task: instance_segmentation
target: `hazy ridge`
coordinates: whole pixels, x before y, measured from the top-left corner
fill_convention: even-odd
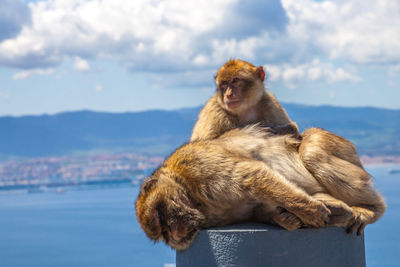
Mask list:
[[[196,107],[170,111],[156,110],[141,112],[117,113],[96,112],[88,111],[66,112],[54,115],[11,117],[12,116],[0,117],[0,152],[1,158],[18,157],[35,157],[69,155],[102,152],[100,153],[135,152],[153,154],[166,154],[189,139],[192,128],[201,107]],[[327,106],[309,106],[294,104],[284,104],[291,118],[296,121],[302,130],[314,126],[325,128],[349,139],[357,145],[360,154],[371,155],[400,155],[400,110],[394,110],[365,107],[350,108]]]

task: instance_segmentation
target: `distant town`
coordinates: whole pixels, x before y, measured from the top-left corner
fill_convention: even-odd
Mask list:
[[[155,156],[150,156],[132,153],[119,154],[82,156],[45,157],[21,160],[11,160],[0,162],[0,190],[10,190],[19,189],[28,190],[28,192],[38,192],[50,189],[61,190],[66,186],[116,185],[120,184],[138,186],[144,178],[152,173],[154,169],[161,165],[164,159],[163,157]],[[400,157],[396,156],[378,156],[370,157],[365,155],[360,157],[364,165],[400,164]]]
[[[57,188],[65,186],[105,184],[128,183],[134,185],[138,185],[145,176],[149,174],[162,163],[163,157],[149,156],[130,153],[128,154],[106,155],[80,156],[48,157],[23,160],[11,160],[0,163],[0,190],[11,189],[19,189],[36,190],[46,188]]]

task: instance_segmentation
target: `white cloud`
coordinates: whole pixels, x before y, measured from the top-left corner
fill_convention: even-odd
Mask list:
[[[193,81],[188,74],[196,72],[214,72],[219,65],[231,57],[241,58],[259,64],[269,64],[269,81],[282,80],[292,84],[299,80],[336,82],[341,81],[357,81],[361,79],[353,70],[314,63],[312,59],[319,58],[332,59],[345,65],[352,64],[356,67],[361,64],[381,64],[400,65],[400,2],[391,0],[346,0],[328,1],[300,0],[261,0],[257,1],[223,0],[186,1],[174,0],[149,1],[145,0],[128,1],[122,0],[48,0],[29,3],[32,20],[30,24],[25,24],[18,35],[0,42],[0,64],[25,69],[52,69],[66,60],[74,61],[74,69],[81,71],[91,70],[88,59],[103,59],[117,61],[123,66],[133,71],[153,72],[172,77],[188,77],[184,83],[191,85]],[[25,77],[24,71],[15,77]]]
[[[26,70],[19,72],[18,72],[13,75],[13,79],[16,80],[25,79],[33,75],[49,75],[53,74],[55,70],[52,68],[49,68],[45,69],[36,69]]]
[[[255,48],[260,46],[260,42],[261,42],[260,38],[255,37],[251,37],[246,39],[240,40],[233,39],[227,40],[214,40],[212,44],[213,49],[213,53],[212,57],[218,61],[222,61],[222,62],[226,60],[234,55],[239,58],[254,58],[254,52]]]
[[[280,31],[284,32],[286,17],[279,0],[262,0],[250,2],[235,0],[207,0],[203,1],[189,0],[183,2],[179,0],[163,0],[150,2],[145,0],[130,1],[118,0],[88,0],[84,1],[70,0],[48,0],[31,3],[32,24],[25,27],[17,37],[0,42],[0,64],[21,68],[43,68],[56,66],[67,59],[78,57],[84,60],[91,58],[99,58],[119,61],[124,66],[132,70],[156,72],[161,71],[182,71],[189,67],[200,69],[211,66],[214,68],[231,57],[239,57],[251,60],[256,58],[277,59],[283,51],[287,54],[288,48],[283,48],[278,44],[281,37],[276,34]],[[275,38],[271,38],[269,31],[275,33]],[[258,55],[258,50],[265,50]],[[261,12],[260,7],[266,10]]]
[[[327,63],[321,62],[317,59],[315,59],[310,63],[294,65],[289,64],[275,65],[264,65],[264,67],[267,72],[267,79],[272,82],[281,81],[285,82],[289,87],[294,88],[296,87],[296,83],[302,81],[318,81],[318,80],[330,83],[342,82],[347,81],[353,82],[357,82],[361,81],[361,77],[355,73],[351,70],[345,70],[341,68],[335,68],[331,63]]]
[[[34,67],[27,63],[33,61],[40,66],[48,66],[61,63],[65,57],[76,57],[85,58],[89,56],[107,58],[120,61],[131,69],[141,69],[143,64],[145,69],[156,70],[163,67],[168,69],[179,68],[179,62],[186,66],[201,54],[198,43],[200,36],[210,32],[221,23],[228,14],[229,8],[236,0],[199,1],[193,0],[184,1],[174,0],[150,2],[145,0],[130,1],[118,0],[105,0],[101,1],[93,0],[82,1],[72,0],[50,0],[31,3],[32,25],[24,27],[21,33],[15,38],[6,40],[0,44],[0,63],[25,68]]]
[[[267,74],[267,80],[274,82],[279,80],[281,76],[281,68],[277,66],[271,65],[265,65],[264,68]]]
[[[79,57],[76,57],[75,59],[74,68],[75,70],[80,71],[89,71],[91,69],[89,63],[85,60]]]
[[[346,0],[316,2],[312,0],[282,0],[282,3],[288,15],[290,22],[288,28],[289,35],[295,41],[316,46],[323,50],[326,54],[335,59],[337,58],[347,60],[361,64],[391,64],[395,62],[400,62],[400,2],[391,0],[354,0],[350,1]]]

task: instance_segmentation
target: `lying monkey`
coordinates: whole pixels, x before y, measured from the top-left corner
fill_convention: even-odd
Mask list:
[[[248,221],[277,224],[288,230],[294,230],[306,226],[318,228],[329,225],[344,226],[351,232],[357,229],[360,235],[366,224],[374,222],[381,216],[385,209],[385,205],[379,193],[371,186],[370,177],[367,173],[360,179],[344,181],[339,177],[329,176],[326,181],[322,181],[311,174],[305,167],[299,152],[300,141],[292,135],[275,135],[259,126],[248,126],[241,129],[234,129],[213,140],[203,140],[189,143],[178,148],[142,185],[136,204],[137,218],[147,236],[156,241],[162,240],[175,249],[182,250],[187,248],[201,229],[215,226],[219,226]],[[341,137],[325,132],[333,140]]]

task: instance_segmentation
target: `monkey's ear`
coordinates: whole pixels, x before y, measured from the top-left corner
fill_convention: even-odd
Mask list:
[[[162,234],[162,226],[165,220],[165,205],[161,203],[157,204],[152,210],[151,208],[148,219],[146,222],[147,227],[150,231],[148,236],[154,240],[159,240]]]
[[[162,233],[162,229],[161,222],[158,209],[157,208],[157,207],[152,206],[154,207],[147,207],[147,211],[143,211],[143,207],[139,212],[138,210],[138,219],[141,224],[142,227],[148,237],[153,240],[156,241],[160,240]]]
[[[262,66],[260,66],[258,67],[256,72],[259,77],[260,77],[261,81],[264,81],[265,79],[265,72]]]
[[[144,181],[142,185],[142,190],[147,193],[151,190],[156,183],[157,183],[158,179],[157,177],[150,177]]]

